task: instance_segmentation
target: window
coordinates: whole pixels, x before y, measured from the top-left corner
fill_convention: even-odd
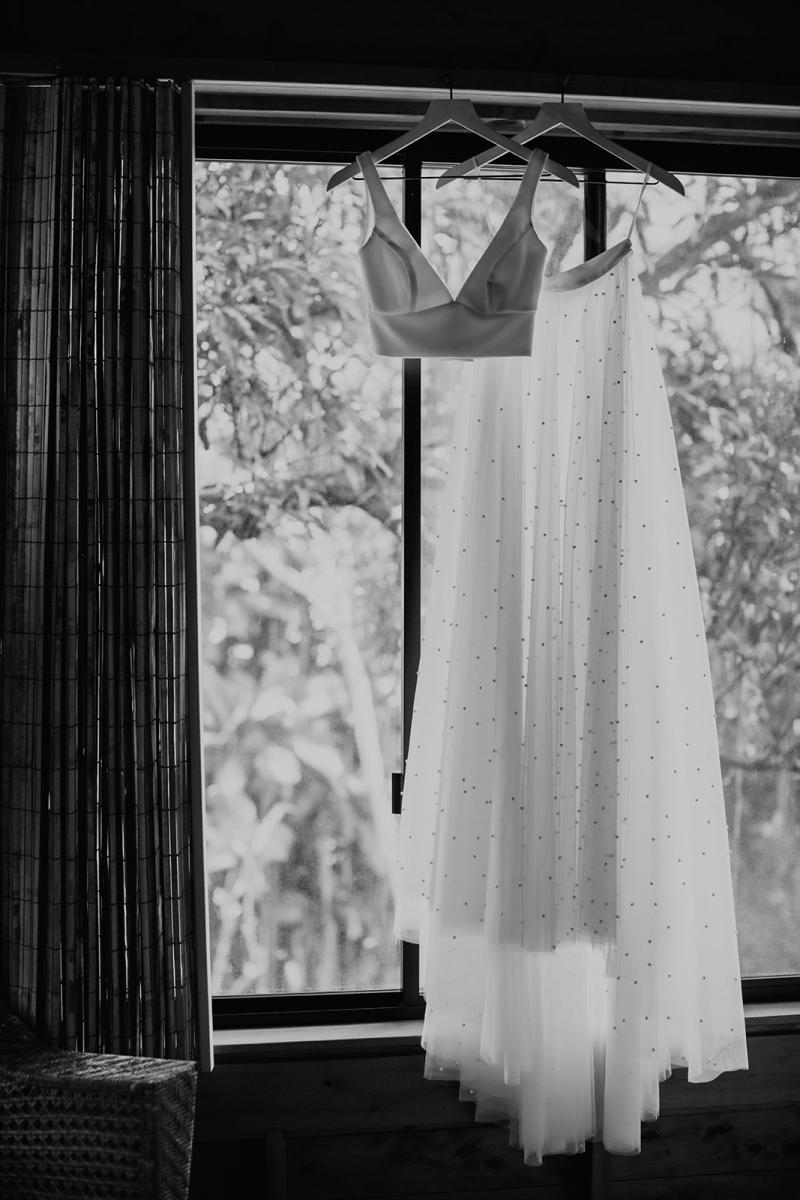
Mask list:
[[[360,184],[324,191],[337,156],[321,149],[320,131],[307,130],[304,151],[200,158],[196,176],[202,625],[209,890],[215,1019],[222,1025],[419,1016],[415,947],[395,947],[387,850],[409,722],[437,503],[463,364],[439,360],[405,363],[373,356],[364,326],[356,256],[366,223]],[[800,915],[797,798],[798,551],[795,527],[800,459],[797,425],[799,236],[795,224],[799,188],[795,180],[686,175],[686,199],[653,187],[644,196],[637,253],[671,399],[712,655],[744,974],[761,978],[761,996],[796,987],[800,957],[791,933]],[[435,170],[408,156],[389,185],[394,202],[451,288],[462,282],[506,210],[514,182],[462,180],[435,194]],[[549,269],[561,270],[603,249],[608,208],[608,244],[617,241],[637,195],[624,173],[591,171],[580,194],[559,183],[542,183],[536,201],[536,228],[553,253]]]
[[[401,768],[401,377],[398,365],[374,359],[362,328],[354,255],[363,222],[361,198],[347,188],[328,201],[324,166],[237,161],[197,165],[198,313],[202,619],[212,975],[212,992],[220,997],[380,992],[400,988],[400,954],[392,935],[390,777]]]

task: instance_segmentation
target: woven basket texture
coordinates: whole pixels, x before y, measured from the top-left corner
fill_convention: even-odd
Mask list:
[[[9,1200],[186,1200],[189,1181],[197,1077],[195,1064],[148,1058],[49,1050],[12,1014],[0,1005],[0,1198]]]

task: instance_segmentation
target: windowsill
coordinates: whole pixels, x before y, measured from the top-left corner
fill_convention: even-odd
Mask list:
[[[389,1040],[399,1037],[420,1038],[423,1024],[421,1020],[408,1021],[391,1021],[264,1028],[214,1030],[214,1047],[283,1043],[294,1043],[371,1040],[377,1038]]]
[[[353,1023],[349,1024],[216,1030],[214,1034],[214,1049],[220,1062],[250,1058],[286,1056],[310,1057],[316,1053],[328,1056],[333,1052],[346,1055],[419,1051],[423,1022],[419,1020]],[[800,1001],[744,1004],[747,1032],[751,1035],[785,1032],[800,1032]]]
[[[213,1036],[215,1056],[220,1063],[271,1058],[291,1058],[371,1056],[393,1053],[420,1053],[421,1020],[404,1020],[340,1024],[216,1030]]]
[[[800,1001],[788,1001],[784,1002],[754,1003],[744,1005],[745,1017],[746,1021],[765,1018],[800,1018]]]

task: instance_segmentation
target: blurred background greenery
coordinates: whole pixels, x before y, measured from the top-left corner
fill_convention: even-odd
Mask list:
[[[196,164],[202,627],[212,991],[221,995],[379,989],[399,986],[399,953],[392,934],[390,773],[401,768],[401,425],[399,360],[376,358],[367,339],[356,252],[366,229],[361,186],[326,193],[327,166],[209,161]],[[798,548],[800,267],[800,185],[797,181],[685,177],[686,198],[648,187],[639,213],[635,255],[666,377],[686,493],[713,668],[743,972],[751,975],[800,971],[800,917]],[[423,246],[451,288],[458,288],[498,225],[517,184],[509,180],[461,181],[438,193],[425,180]],[[454,408],[463,392],[464,364],[428,359],[423,374],[423,592],[426,583]],[[562,270],[582,259],[582,198],[562,184],[544,182],[536,197],[535,225],[551,251],[548,271]],[[624,236],[637,191],[620,180],[608,188],[609,244]],[[399,182],[389,181],[390,196],[400,206]]]

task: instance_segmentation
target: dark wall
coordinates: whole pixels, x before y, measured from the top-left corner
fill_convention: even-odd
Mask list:
[[[194,1165],[189,1200],[218,1200],[226,1196],[280,1200],[417,1200],[432,1196],[440,1200],[669,1200],[795,1200],[800,1194],[800,1074],[797,1069],[796,1032],[749,1038],[750,1071],[726,1073],[709,1084],[688,1084],[685,1070],[677,1070],[661,1089],[661,1114],[657,1122],[644,1124],[640,1155],[613,1156],[594,1146],[583,1155],[546,1157],[542,1168],[525,1167],[520,1151],[509,1148],[506,1126],[475,1124],[473,1104],[458,1101],[456,1084],[424,1080],[421,1052],[340,1057],[255,1063],[219,1063],[212,1075],[200,1077]]]
[[[72,71],[91,58],[95,67],[146,64],[190,75],[200,59],[205,78],[274,78],[277,65],[285,78],[302,77],[312,63],[346,75],[355,66],[374,80],[388,83],[420,70],[434,87],[449,70],[457,87],[491,86],[490,76],[526,90],[548,90],[569,73],[575,92],[589,79],[680,81],[714,89],[724,84],[799,94],[796,37],[787,35],[795,7],[775,3],[764,9],[700,0],[695,3],[647,3],[642,0],[578,0],[540,5],[533,0],[493,0],[475,5],[462,0],[350,3],[254,3],[250,0],[141,1],[134,5],[110,4],[105,0],[38,0],[13,0],[4,7],[0,69],[10,69],[15,56],[36,57],[42,70],[61,62]]]

